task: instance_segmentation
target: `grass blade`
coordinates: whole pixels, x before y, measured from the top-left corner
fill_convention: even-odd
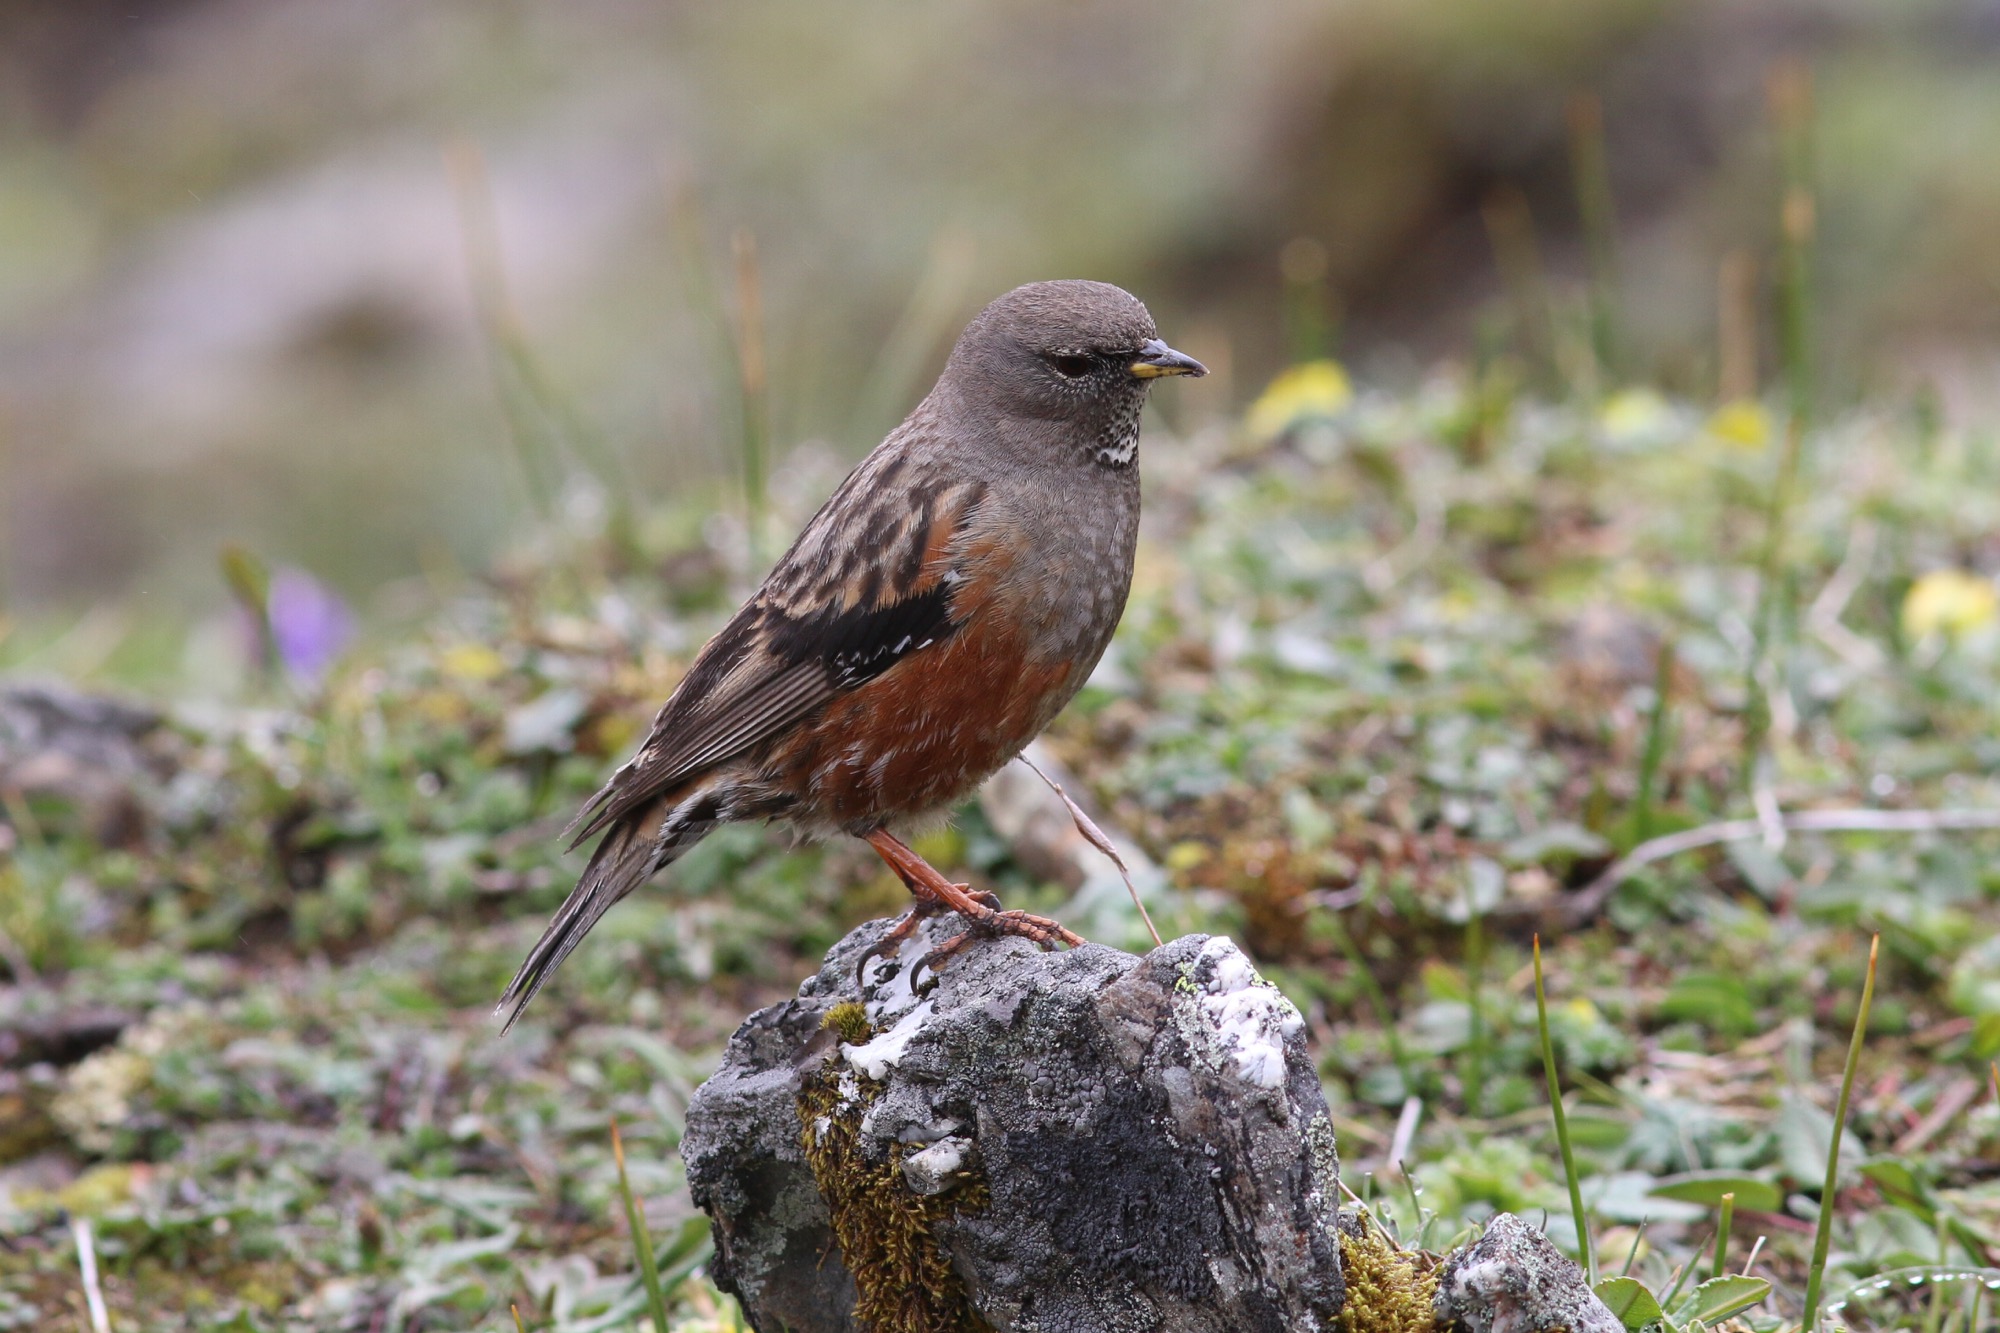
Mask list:
[[[1655,695],[1648,723],[1632,817],[1632,843],[1636,845],[1652,839],[1659,773],[1665,759],[1671,704],[1671,692],[1676,659],[1676,644],[1670,636],[1662,640],[1658,650],[1656,666]]]
[[[1707,1238],[1703,1237],[1701,1244],[1695,1247],[1695,1251],[1690,1258],[1675,1269],[1671,1283],[1666,1293],[1660,1300],[1661,1307],[1671,1307],[1676,1303],[1684,1287],[1695,1268],[1700,1249],[1706,1246]]]
[[[1629,1276],[1638,1256],[1643,1243],[1648,1222],[1642,1221],[1635,1232],[1632,1244],[1619,1276],[1623,1277]]]
[[[631,1234],[641,1276],[647,1295],[649,1309],[656,1333],[665,1333],[669,1327],[667,1307],[656,1259],[642,1213],[630,1188],[620,1131],[615,1120],[610,1125],[611,1138],[618,1174],[619,1187]]]
[[[266,684],[274,683],[280,676],[282,664],[270,614],[270,595],[271,577],[268,565],[245,546],[233,542],[224,544],[219,553],[219,565],[227,589],[251,623],[256,643],[259,675]]]
[[[972,233],[953,225],[939,231],[932,244],[927,262],[911,297],[877,354],[858,396],[848,433],[854,441],[874,442],[894,426],[918,396],[923,372],[956,331],[956,321],[964,316],[977,250]]]
[[[1805,65],[1788,61],[1772,70],[1768,92],[1781,150],[1782,189],[1779,224],[1780,254],[1778,275],[1779,351],[1788,397],[1788,421],[1768,501],[1751,656],[1746,683],[1749,694],[1743,769],[1743,789],[1752,790],[1771,724],[1767,671],[1781,622],[1789,618],[1790,580],[1784,576],[1784,550],[1805,440],[1815,401],[1810,344],[1809,280],[1815,229],[1815,207],[1810,166],[1811,83]]]
[[[1617,377],[1619,360],[1618,271],[1615,212],[1610,183],[1601,99],[1594,92],[1573,95],[1567,108],[1573,176],[1588,258],[1588,292],[1591,341],[1597,367],[1599,391]]]
[[[1758,390],[1757,341],[1758,337],[1756,260],[1748,251],[1734,250],[1724,257],[1718,273],[1717,400],[1719,405],[1753,400]]]
[[[1482,203],[1482,216],[1511,311],[1516,346],[1520,355],[1541,382],[1551,386],[1561,384],[1557,338],[1547,275],[1538,247],[1531,210],[1525,194],[1515,185],[1502,185]]]
[[[523,385],[516,378],[525,337],[504,280],[493,195],[483,153],[471,141],[456,139],[446,142],[444,156],[458,210],[463,252],[480,332],[494,380],[496,396],[521,473],[526,495],[537,519],[547,522],[554,514],[563,471],[557,443],[544,418],[534,411]]]
[[[1483,997],[1485,946],[1482,914],[1471,910],[1469,901],[1465,943],[1468,992],[1469,1031],[1463,1076],[1465,1113],[1474,1118],[1483,1117],[1485,1105],[1484,1090],[1485,1058],[1488,1036]]]
[[[1578,1247],[1590,1285],[1596,1286],[1597,1275],[1573,1152],[1561,1096],[1554,1051],[1548,1018],[1539,935],[1533,941],[1533,965],[1539,1039],[1556,1134],[1576,1227]]]
[[[1736,1195],[1732,1190],[1723,1194],[1720,1201],[1720,1213],[1711,1276],[1717,1278],[1724,1277],[1726,1254],[1731,1232]]]
[[[1879,939],[1879,934],[1871,940],[1867,970],[1836,1105],[1829,1153],[1806,1289],[1802,1326],[1806,1333],[1812,1333],[1816,1327],[1825,1269],[1830,1248],[1840,1148],[1853,1087],[1856,1077],[1875,985]]]
[[[1326,245],[1311,236],[1299,236],[1286,243],[1280,251],[1279,266],[1284,286],[1284,317],[1292,363],[1298,364],[1333,356],[1335,320],[1328,280],[1330,257]]]
[[[1778,316],[1779,352],[1792,416],[1802,421],[1811,416],[1814,394],[1811,333],[1810,281],[1816,217],[1812,163],[1812,85],[1810,69],[1795,58],[1776,65],[1769,76],[1767,94],[1779,143],[1782,176],[1779,224]]]
[[[1394,1012],[1387,995],[1369,967],[1357,941],[1344,927],[1339,934],[1338,944],[1354,970],[1355,979],[1360,983],[1376,1027],[1383,1035],[1389,1048],[1392,1063],[1396,1066],[1402,1082],[1402,1092],[1406,1097],[1415,1093],[1417,1087],[1414,1067],[1402,1042],[1393,1016]]]
[[[740,390],[741,459],[746,500],[746,518],[752,569],[762,569],[765,519],[767,504],[767,464],[769,425],[768,386],[761,275],[754,235],[746,228],[739,228],[732,237],[736,282],[739,386]]]

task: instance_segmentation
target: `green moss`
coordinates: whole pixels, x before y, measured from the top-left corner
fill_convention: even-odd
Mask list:
[[[1338,1325],[1340,1333],[1432,1333],[1436,1326],[1432,1307],[1440,1272],[1437,1258],[1422,1251],[1398,1249],[1379,1228],[1364,1221],[1344,1217],[1339,1238],[1347,1294]]]
[[[968,1293],[936,1238],[935,1227],[954,1213],[980,1210],[990,1197],[986,1181],[977,1175],[945,1195],[923,1196],[907,1188],[900,1165],[911,1145],[893,1144],[879,1160],[870,1160],[860,1132],[863,1117],[887,1085],[851,1072],[837,1053],[802,1078],[797,1103],[803,1146],[819,1192],[828,1207],[841,1256],[856,1283],[855,1319],[872,1333],[992,1333],[990,1326],[972,1307]],[[832,1008],[822,1024],[850,1043],[865,1042],[872,1033],[861,1005],[849,1003]]]
[[[824,1017],[821,1025],[822,1029],[836,1033],[844,1044],[860,1044],[868,1040],[872,1033],[864,1005],[855,1001],[847,1001],[833,1006]]]

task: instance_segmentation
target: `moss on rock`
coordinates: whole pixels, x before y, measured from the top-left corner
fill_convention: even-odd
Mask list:
[[[919,1145],[891,1144],[878,1160],[871,1160],[861,1132],[863,1118],[887,1085],[855,1071],[837,1052],[801,1076],[796,1108],[801,1122],[801,1142],[817,1188],[828,1209],[842,1260],[854,1279],[857,1294],[853,1315],[870,1333],[992,1333],[991,1327],[974,1309],[964,1285],[938,1240],[937,1225],[953,1214],[983,1208],[990,1197],[984,1177],[975,1173],[946,1195],[919,1195],[905,1184],[901,1159]],[[830,1009],[822,1025],[847,1044],[865,1043],[873,1033],[861,1004],[845,1003]]]
[[[1378,1227],[1350,1212],[1340,1218],[1339,1241],[1346,1286],[1346,1302],[1339,1317],[1339,1333],[1433,1333],[1437,1326],[1432,1304],[1438,1283],[1438,1258],[1423,1251],[1398,1248]]]

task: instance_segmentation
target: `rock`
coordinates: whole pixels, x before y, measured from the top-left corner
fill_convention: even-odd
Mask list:
[[[949,961],[923,1000],[910,993],[910,967],[957,926],[937,919],[856,985],[856,963],[887,927],[869,922],[843,940],[793,1000],[758,1012],[732,1037],[722,1067],[692,1100],[682,1149],[694,1199],[713,1219],[717,1280],[738,1295],[757,1329],[819,1333],[987,1328],[1022,1333],[1284,1333],[1333,1328],[1344,1290],[1336,1231],[1338,1172],[1333,1133],[1297,1012],[1228,940],[1194,935],[1137,957],[1097,945],[1044,954],[1019,939],[982,943]]]
[[[44,1062],[58,1066],[71,1064],[110,1044],[137,1021],[137,1016],[132,1010],[97,1004],[24,1004],[20,997],[33,991],[0,992],[0,1069],[29,1066]]]
[[[163,759],[149,743],[162,724],[158,714],[108,697],[83,694],[57,685],[15,684],[0,686],[0,792],[37,801],[53,801],[73,809],[90,835],[106,845],[126,845],[137,839],[145,821],[142,796],[161,780]]]
[[[1564,1255],[1542,1233],[1512,1214],[1499,1214],[1490,1221],[1480,1239],[1449,1257],[1440,1275],[1433,1309],[1440,1327],[1464,1329],[1465,1333],[1624,1333],[1624,1324],[1591,1291],[1582,1268]]]

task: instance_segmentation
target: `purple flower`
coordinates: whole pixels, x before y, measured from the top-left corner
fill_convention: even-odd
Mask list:
[[[354,617],[338,594],[302,570],[288,567],[277,570],[271,578],[267,604],[267,618],[278,659],[289,673],[302,680],[313,681],[321,677],[354,636]]]

